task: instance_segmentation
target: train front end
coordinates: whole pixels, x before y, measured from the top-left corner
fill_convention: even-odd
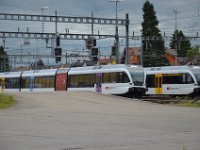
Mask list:
[[[195,67],[197,68],[194,68],[191,70],[193,73],[195,77],[196,81],[195,80],[197,87],[196,89],[195,87],[193,94],[192,92],[192,96],[196,97],[197,95],[199,98],[200,94],[200,67]]]
[[[132,83],[129,83],[134,85],[129,89],[129,94],[130,92],[132,96],[133,94],[133,97],[137,98],[141,97],[145,95],[147,88],[146,90],[146,85],[145,83],[146,77],[144,69],[142,67],[138,67],[137,65],[137,67],[132,65],[133,66],[128,67],[128,70],[130,74],[130,77],[132,81]]]

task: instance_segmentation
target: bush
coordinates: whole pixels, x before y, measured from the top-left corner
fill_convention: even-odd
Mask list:
[[[16,103],[16,101],[13,96],[10,95],[0,94],[0,109],[6,108],[12,106]]]
[[[200,107],[200,100],[199,99],[194,101],[190,100],[184,100],[170,103],[172,104],[180,106],[193,107]]]

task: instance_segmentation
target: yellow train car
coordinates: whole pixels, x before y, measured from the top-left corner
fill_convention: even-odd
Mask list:
[[[167,67],[159,67],[145,68],[146,74],[146,84],[148,91],[147,89],[146,95],[188,95],[193,96],[200,95],[200,67],[198,66],[169,66]]]

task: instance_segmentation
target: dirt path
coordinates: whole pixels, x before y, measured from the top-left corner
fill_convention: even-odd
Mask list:
[[[64,150],[69,149],[106,150],[155,150],[159,149],[166,150],[184,150],[200,150],[200,108],[188,108],[155,104],[113,96],[96,94],[95,93],[85,92],[78,93],[74,92],[64,93],[66,92],[53,92],[51,93],[22,93],[14,94],[17,100],[16,106],[4,110],[0,110],[0,150]]]

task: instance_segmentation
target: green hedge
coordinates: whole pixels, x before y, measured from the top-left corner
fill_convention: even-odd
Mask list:
[[[177,105],[189,107],[200,107],[200,100],[199,100],[195,102],[189,101],[184,101],[180,103],[177,104]]]
[[[13,96],[10,95],[0,94],[0,109],[6,108],[12,106],[16,103],[16,101]]]
[[[200,100],[196,100],[195,102],[190,100],[184,100],[182,101],[176,102],[172,102],[169,104],[175,105],[189,107],[200,107]]]

